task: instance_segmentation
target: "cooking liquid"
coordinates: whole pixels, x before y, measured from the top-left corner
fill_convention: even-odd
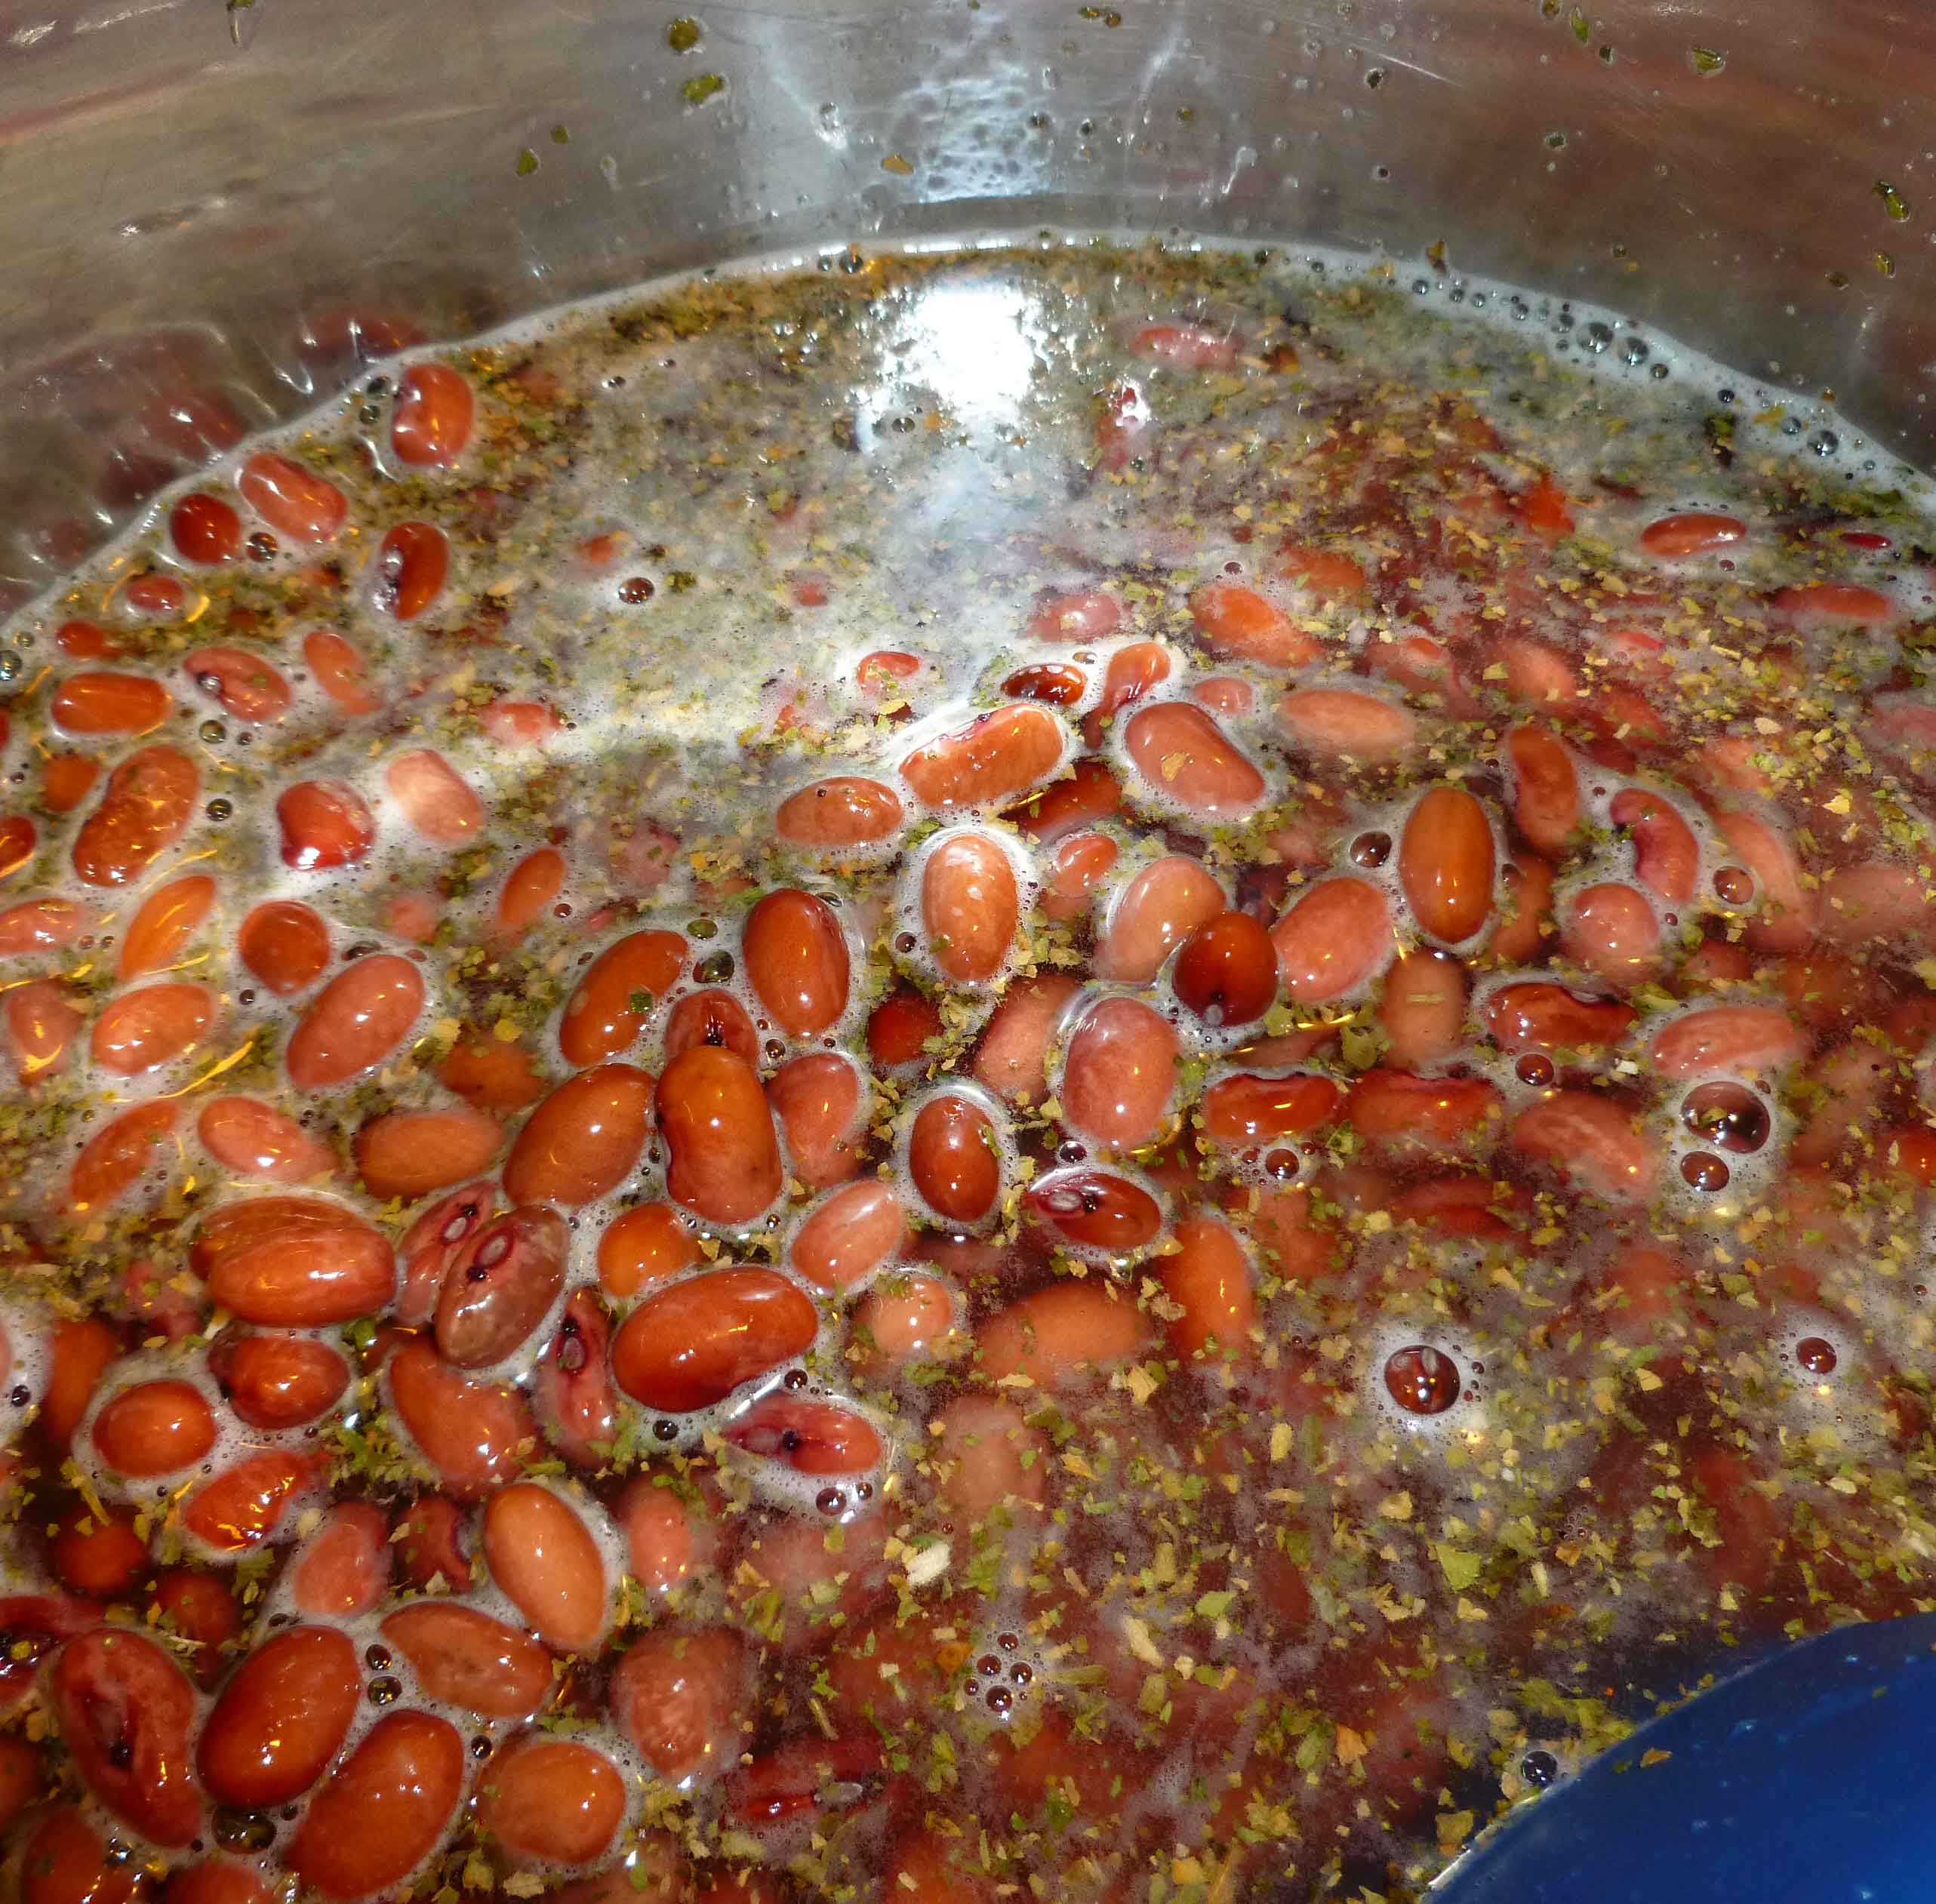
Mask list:
[[[376,368],[306,427],[242,447],[11,629],[0,924],[11,1483],[0,1806],[27,1899],[438,1895],[950,1899],[1412,1896],[1473,1834],[1742,1647],[1930,1605],[1931,761],[1929,491],[1849,431],[1596,312],[1349,261],[1080,246],[864,261],[641,293]]]

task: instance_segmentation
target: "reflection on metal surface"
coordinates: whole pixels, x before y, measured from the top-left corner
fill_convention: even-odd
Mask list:
[[[1837,398],[1883,438],[1925,457],[1935,444],[1936,288],[1918,170],[1936,69],[1936,12],[1894,0],[1766,0],[1752,13],[1697,0],[1611,0],[1593,17],[1528,0],[1358,0],[1350,7],[1156,0],[1097,18],[1033,0],[925,6],[817,0],[708,8],[701,53],[682,60],[658,18],[615,1],[285,1],[251,9],[239,47],[214,0],[57,11],[0,4],[0,142],[9,187],[0,206],[0,585],[16,597],[48,579],[196,450],[194,431],[143,420],[174,404],[256,426],[348,374],[366,335],[449,334],[614,285],[755,250],[901,243],[975,228],[1199,231],[1248,241],[1300,238],[1415,256],[1442,239],[1450,266],[1602,300],[1761,376]],[[682,94],[699,65],[728,83],[702,106]],[[1906,217],[1877,195],[1890,180]]]

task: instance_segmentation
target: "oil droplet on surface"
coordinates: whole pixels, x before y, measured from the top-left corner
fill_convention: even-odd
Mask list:
[[[1833,1346],[1824,1338],[1812,1336],[1805,1338],[1797,1343],[1794,1352],[1797,1364],[1807,1373],[1819,1376],[1833,1373],[1839,1360]]]
[[[1717,1149],[1740,1155],[1753,1154],[1765,1145],[1771,1127],[1768,1107],[1757,1094],[1743,1084],[1723,1081],[1698,1087],[1684,1100],[1681,1113],[1682,1122],[1689,1130]]]

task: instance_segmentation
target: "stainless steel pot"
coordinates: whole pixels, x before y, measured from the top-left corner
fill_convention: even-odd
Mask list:
[[[38,591],[187,463],[309,404],[355,367],[411,335],[448,336],[659,273],[761,252],[893,245],[974,231],[1098,229],[1340,243],[1414,255],[1441,243],[1446,265],[1608,302],[1768,379],[1835,395],[1860,423],[1913,457],[1936,448],[1936,153],[1925,149],[1936,85],[1936,14],[1922,0],[1617,0],[1592,12],[1559,0],[954,0],[924,5],[820,0],[697,6],[698,46],[674,49],[672,7],[586,0],[6,0],[0,8],[0,606]]]

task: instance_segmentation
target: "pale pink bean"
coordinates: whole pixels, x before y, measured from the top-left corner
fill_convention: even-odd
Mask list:
[[[1169,1022],[1140,1001],[1121,996],[1104,998],[1081,1015],[1070,1038],[1059,1095],[1067,1127],[1099,1144],[1124,1149],[1138,1149],[1158,1136],[1174,1083],[1179,1047]]]
[[[1882,863],[1868,863],[1835,870],[1824,878],[1818,898],[1820,936],[1826,943],[1839,946],[1857,946],[1869,941],[1928,934],[1936,915],[1936,890],[1910,866]]]
[[[1525,1156],[1551,1164],[1581,1189],[1614,1203],[1645,1203],[1652,1194],[1657,1169],[1654,1146],[1635,1127],[1635,1118],[1623,1103],[1590,1090],[1565,1090],[1555,1093],[1522,1110],[1512,1127],[1511,1143]]]
[[[1659,971],[1661,958],[1661,930],[1651,905],[1636,888],[1616,881],[1590,886],[1573,896],[1565,907],[1561,943],[1569,956],[1617,987],[1629,988],[1644,983]]]
[[[1711,1072],[1771,1073],[1799,1062],[1808,1053],[1810,1040],[1784,1009],[1771,1005],[1722,1005],[1688,1014],[1663,1029],[1653,1040],[1649,1054],[1656,1071],[1668,1078],[1687,1078]]]
[[[284,1183],[300,1183],[329,1173],[335,1167],[334,1154],[288,1115],[260,1100],[244,1096],[228,1096],[211,1100],[202,1109],[196,1128],[202,1143],[219,1164],[236,1177]]]
[[[1694,832],[1678,811],[1662,796],[1642,788],[1627,788],[1612,801],[1609,815],[1615,825],[1627,829],[1633,839],[1636,876],[1641,884],[1662,900],[1673,904],[1685,903],[1692,896],[1699,869],[1699,847]]]
[[[1818,919],[1815,896],[1802,887],[1800,865],[1787,835],[1775,825],[1740,809],[1721,808],[1712,815],[1734,857],[1756,877],[1762,897],[1762,909],[1746,926],[1745,935],[1752,949],[1774,954],[1804,950],[1811,941]]]
[[[1130,720],[1125,731],[1126,752],[1139,777],[1155,794],[1197,816],[1213,819],[1237,817],[1254,807],[1263,797],[1267,786],[1260,772],[1203,708],[1190,702],[1170,701],[1143,708]]]
[[[1384,1061],[1400,1069],[1413,1069],[1448,1057],[1460,1045],[1468,992],[1466,970],[1460,961],[1449,955],[1420,950],[1398,959],[1387,974],[1377,1016],[1388,1044]]]
[[[1132,879],[1113,908],[1094,964],[1097,977],[1142,984],[1154,979],[1171,952],[1193,930],[1227,909],[1228,902],[1221,887],[1197,860],[1174,854],[1154,863]]]
[[[1396,949],[1389,903],[1380,890],[1364,881],[1347,876],[1326,880],[1308,889],[1291,904],[1271,931],[1283,985],[1292,998],[1306,1004],[1344,998],[1361,989],[1390,962]]]
[[[1294,691],[1279,701],[1278,721],[1291,741],[1310,755],[1375,761],[1392,759],[1410,749],[1417,738],[1417,722],[1408,712],[1371,695],[1347,690],[1317,688]]]

